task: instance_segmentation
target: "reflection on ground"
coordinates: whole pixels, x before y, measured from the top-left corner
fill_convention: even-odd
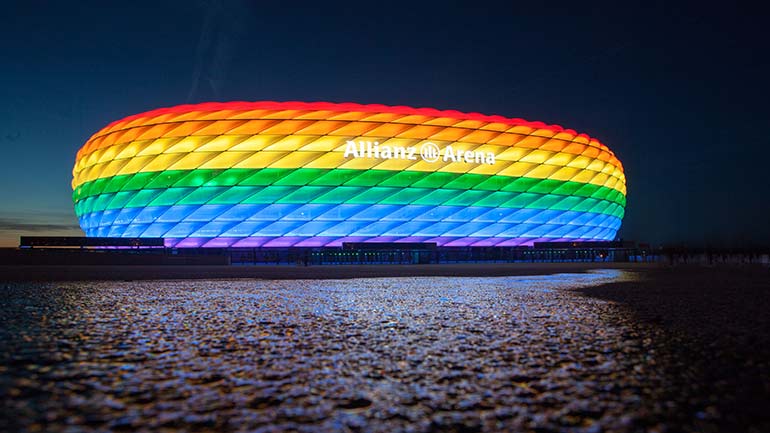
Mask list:
[[[583,296],[574,289],[640,280],[640,274],[615,270],[585,273],[530,277],[458,278],[380,278],[351,280],[88,282],[81,283],[4,285],[0,332],[2,429],[85,430],[164,428],[169,430],[432,431],[487,431],[510,430],[572,431],[629,430],[662,427],[672,409],[656,401],[668,380],[657,368],[653,339],[638,330],[630,316],[614,302]]]

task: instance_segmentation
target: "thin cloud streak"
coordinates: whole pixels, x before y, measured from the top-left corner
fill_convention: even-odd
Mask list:
[[[47,223],[31,222],[13,218],[0,218],[0,232],[33,232],[37,233],[41,232],[58,231],[76,231],[81,229],[77,224],[61,223]]]

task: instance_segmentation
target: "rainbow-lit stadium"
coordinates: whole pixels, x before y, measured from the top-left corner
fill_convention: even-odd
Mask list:
[[[78,152],[73,171],[73,198],[80,225],[88,237],[163,237],[168,247],[334,247],[346,242],[421,242],[447,246],[528,246],[538,241],[569,242],[614,240],[624,214],[626,187],[623,167],[612,151],[592,137],[558,126],[514,118],[399,106],[289,102],[231,102],[176,106],[145,112],[112,123],[92,136]]]

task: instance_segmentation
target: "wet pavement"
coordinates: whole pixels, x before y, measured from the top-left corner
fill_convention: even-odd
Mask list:
[[[246,280],[29,283],[3,283],[0,308],[0,431],[364,431],[444,431],[719,431],[738,426],[750,431],[768,426],[762,418],[730,417],[724,413],[725,401],[718,388],[697,385],[705,380],[703,363],[690,362],[704,357],[697,342],[693,352],[679,353],[677,343],[699,340],[611,295],[625,287],[645,288],[658,278],[639,271],[604,270],[581,274],[523,277],[458,278],[436,277],[335,280],[255,281]],[[735,358],[736,367],[752,362],[751,379],[761,384],[768,372],[765,352]],[[730,371],[710,378],[732,387]],[[770,395],[766,387],[751,395],[761,399]],[[750,330],[764,339],[763,329]],[[765,289],[757,295],[766,303]]]

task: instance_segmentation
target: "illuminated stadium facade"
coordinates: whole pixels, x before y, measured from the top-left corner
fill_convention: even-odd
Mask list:
[[[163,237],[168,247],[306,247],[339,246],[344,242],[434,242],[440,246],[521,246],[543,241],[593,241],[614,239],[624,214],[626,187],[622,165],[608,148],[593,138],[555,125],[474,113],[376,105],[286,102],[237,102],[186,105],[155,110],[121,119],[100,130],[79,150],[73,172],[73,199],[81,227],[89,237]]]

